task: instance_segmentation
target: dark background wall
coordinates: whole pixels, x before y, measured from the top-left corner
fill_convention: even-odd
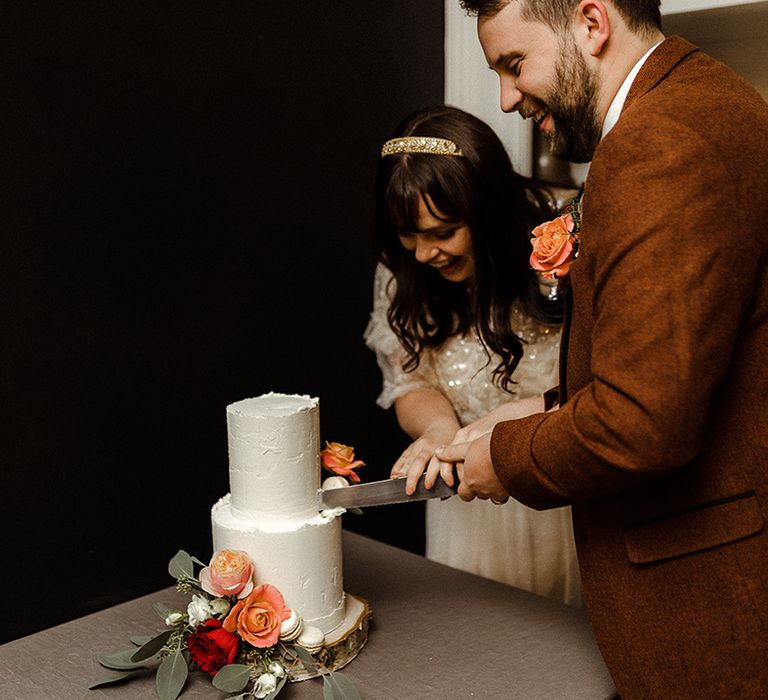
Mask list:
[[[391,415],[374,406],[380,381],[374,358],[360,339],[369,313],[374,257],[371,242],[374,173],[380,144],[407,111],[443,99],[443,0],[294,3],[111,0],[112,2],[13,2],[4,8],[2,49],[7,97],[2,107],[4,220],[0,264],[2,323],[2,549],[5,570],[0,588],[7,606],[0,632],[1,642],[170,584],[165,565],[179,547],[206,559],[211,553],[209,506],[228,490],[225,405],[271,390],[320,396],[322,438],[353,444],[366,462],[365,479],[383,478],[405,442]],[[345,527],[423,552],[423,511],[417,506],[397,506],[345,517]]]

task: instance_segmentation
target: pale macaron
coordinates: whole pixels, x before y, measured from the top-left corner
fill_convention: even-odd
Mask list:
[[[322,484],[322,490],[329,490],[341,488],[348,487],[350,486],[349,482],[343,477],[339,476],[332,476],[325,479]]]
[[[280,641],[293,641],[297,639],[302,632],[303,626],[303,621],[300,615],[295,610],[291,609],[290,615],[281,625],[279,637]]]
[[[322,649],[324,641],[324,634],[319,628],[311,626],[306,626],[299,636],[296,641],[298,645],[306,649],[310,654],[314,654]]]

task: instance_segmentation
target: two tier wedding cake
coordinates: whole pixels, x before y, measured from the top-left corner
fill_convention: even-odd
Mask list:
[[[353,658],[365,640],[369,612],[365,601],[344,593],[342,568],[341,523],[337,512],[320,511],[320,435],[318,399],[305,396],[271,393],[233,403],[227,407],[230,492],[212,507],[213,550],[237,550],[246,552],[253,563],[253,579],[258,583],[268,583],[280,589],[287,606],[301,614],[305,630],[319,630],[323,648],[336,650],[323,661],[337,667]],[[352,644],[349,639],[354,633],[357,637]],[[317,648],[317,639],[311,642]]]

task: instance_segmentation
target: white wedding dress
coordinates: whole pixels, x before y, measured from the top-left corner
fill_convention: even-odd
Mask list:
[[[570,507],[537,512],[511,498],[504,506],[477,499],[467,503],[455,497],[444,501],[432,500],[427,503],[426,554],[429,559],[576,606],[581,606],[581,585],[572,529]],[[462,426],[472,422],[504,403],[541,394],[558,383],[559,331],[529,318],[518,305],[513,308],[513,329],[524,342],[525,353],[513,375],[515,383],[510,394],[493,384],[491,373],[497,362],[494,357],[490,363],[476,336],[452,336],[438,349],[426,349],[416,370],[407,373],[401,368],[408,356],[388,323],[386,316],[391,297],[387,290],[393,275],[380,263],[375,274],[373,311],[365,333],[365,342],[376,354],[383,378],[383,390],[376,403],[385,409],[391,407],[396,399],[417,388],[437,388],[449,399]]]

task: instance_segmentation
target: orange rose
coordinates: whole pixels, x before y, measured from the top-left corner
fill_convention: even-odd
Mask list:
[[[353,471],[355,468],[365,465],[363,461],[354,459],[354,448],[349,446],[334,442],[326,442],[326,448],[322,450],[320,454],[323,467],[329,471],[340,476],[348,477],[352,481],[357,483],[361,481],[360,477]]]
[[[530,258],[530,264],[533,269],[561,277],[567,274],[575,253],[575,243],[577,239],[574,233],[574,221],[572,215],[568,214],[537,226],[533,231],[531,243],[533,248]]]
[[[255,647],[266,648],[275,645],[278,641],[281,625],[290,616],[291,610],[285,607],[284,599],[278,589],[269,584],[264,584],[255,588],[245,599],[238,601],[225,619],[222,626],[228,633],[236,630],[240,638]]]

